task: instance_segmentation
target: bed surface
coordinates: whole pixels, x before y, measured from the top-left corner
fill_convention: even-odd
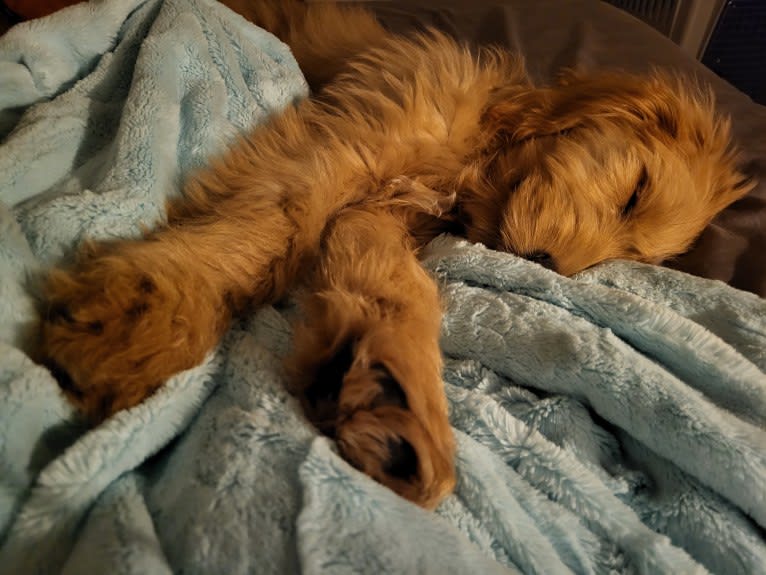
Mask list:
[[[614,68],[641,73],[653,66],[667,67],[709,83],[716,95],[720,111],[731,115],[734,137],[741,148],[745,172],[758,180],[758,185],[749,195],[722,212],[701,236],[693,250],[666,265],[700,276],[722,280],[736,287],[766,296],[766,193],[766,107],[759,105],[680,50],[676,44],[653,29],[613,6],[594,0],[539,0],[490,0],[479,2],[463,0],[400,0],[391,2],[363,2],[375,10],[386,25],[395,31],[426,25],[434,25],[474,44],[499,44],[524,53],[531,74],[537,82],[550,83],[561,68],[578,67],[585,69]]]

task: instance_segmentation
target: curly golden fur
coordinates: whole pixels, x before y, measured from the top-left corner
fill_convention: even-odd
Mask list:
[[[386,32],[369,13],[359,9],[296,2],[229,0],[227,5],[288,41],[313,86],[324,86],[314,95],[245,135],[186,183],[182,199],[169,207],[167,221],[141,239],[88,245],[72,269],[52,271],[47,282],[47,305],[41,325],[41,355],[73,402],[95,421],[141,402],[173,374],[199,363],[237,315],[254,306],[277,300],[296,284],[305,285],[304,323],[297,328],[289,370],[310,420],[336,440],[341,454],[356,467],[416,503],[432,508],[452,489],[454,448],[442,384],[438,341],[440,312],[437,288],[417,262],[417,248],[440,232],[457,230],[472,240],[526,257],[568,275],[613,257],[657,262],[686,250],[716,213],[752,187],[738,170],[726,120],[716,117],[711,97],[684,83],[659,73],[643,78],[619,74],[568,74],[557,86],[535,87],[517,56],[491,48],[474,53],[437,31],[405,38]]]

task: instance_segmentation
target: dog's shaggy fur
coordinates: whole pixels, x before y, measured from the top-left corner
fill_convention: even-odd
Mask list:
[[[535,260],[566,275],[614,257],[655,263],[684,251],[718,211],[746,193],[752,185],[738,171],[726,121],[715,117],[710,96],[660,73],[642,78],[619,74],[566,75],[557,86],[533,87],[519,58],[499,50],[482,50],[477,55],[436,31],[408,38],[388,34],[369,13],[358,9],[296,2],[229,0],[227,5],[288,41],[313,86],[325,86],[310,98],[249,133],[187,183],[181,200],[169,207],[167,222],[141,239],[89,245],[73,269],[50,272],[40,338],[42,356],[72,400],[94,421],[141,402],[175,372],[197,365],[223,334],[233,317],[251,307],[280,299],[297,282],[306,285],[305,323],[297,328],[290,370],[309,417],[324,432],[336,438],[341,454],[356,467],[413,501],[430,508],[454,487],[453,444],[440,375],[439,300],[436,286],[417,263],[417,247],[445,230],[460,231],[472,240]]]

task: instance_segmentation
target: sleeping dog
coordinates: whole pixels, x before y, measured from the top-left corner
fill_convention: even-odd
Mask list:
[[[336,440],[339,451],[350,463],[403,496],[425,507],[434,507],[454,486],[454,447],[442,382],[439,344],[440,306],[437,286],[418,263],[418,248],[445,230],[531,260],[567,276],[612,257],[656,263],[686,250],[715,214],[750,190],[753,185],[739,172],[727,120],[716,116],[711,96],[690,84],[658,72],[642,77],[611,73],[565,74],[555,86],[533,86],[519,57],[496,48],[474,52],[435,30],[406,37],[387,32],[370,13],[358,8],[275,0],[227,0],[226,5],[287,41],[315,91],[314,95],[240,137],[227,152],[187,179],[181,199],[169,206],[167,221],[142,238],[85,245],[75,266],[51,271],[47,279],[39,352],[69,398],[94,422],[141,402],[173,374],[200,363],[235,318],[256,306],[279,300],[296,285],[304,288],[302,323],[297,327],[288,369],[309,419]]]

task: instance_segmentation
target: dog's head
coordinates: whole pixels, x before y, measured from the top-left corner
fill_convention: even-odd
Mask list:
[[[529,90],[514,94],[500,94],[485,112],[483,122],[487,145],[474,169],[467,170],[462,185],[470,189],[462,206],[470,239],[532,259],[567,275],[613,257],[656,263],[687,250],[703,229],[718,212],[745,194],[755,185],[737,170],[737,154],[730,141],[728,120],[715,116],[711,95],[658,72],[644,78],[625,74],[578,75],[569,72],[556,87]]]

